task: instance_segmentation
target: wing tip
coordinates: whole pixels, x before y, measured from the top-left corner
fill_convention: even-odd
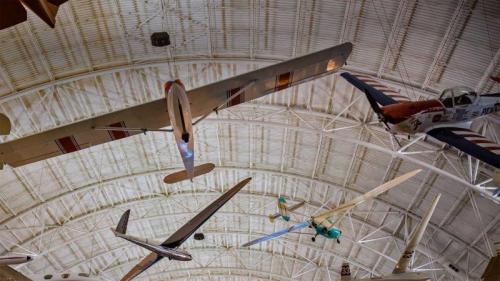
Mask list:
[[[0,113],[0,135],[9,135],[11,131],[11,123],[9,118],[5,115]]]

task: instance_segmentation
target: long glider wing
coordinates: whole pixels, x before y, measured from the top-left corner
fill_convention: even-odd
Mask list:
[[[378,103],[383,106],[394,104],[401,102],[410,101],[410,100],[407,96],[401,95],[398,91],[383,84],[376,80],[377,79],[370,76],[362,75],[355,75],[345,72],[340,75],[353,85],[364,93],[371,95],[375,100]]]
[[[308,222],[302,222],[304,223],[297,224],[290,227],[286,229],[281,230],[272,234],[261,237],[246,243],[242,245],[242,247],[246,247],[251,246],[255,244],[261,243],[265,241],[272,240],[289,233],[295,231],[308,227],[311,224]]]
[[[417,169],[402,175],[387,182],[377,187],[362,195],[355,198],[349,202],[343,204],[334,209],[324,212],[318,215],[313,217],[313,221],[317,224],[319,224],[335,214],[340,213],[344,213],[367,200],[375,197],[389,190],[419,173],[422,169]]]
[[[409,241],[405,250],[401,256],[393,271],[393,273],[397,274],[406,272],[408,266],[413,256],[415,250],[420,242],[421,238],[422,238],[426,228],[435,209],[437,205],[440,198],[441,194],[439,194],[434,200],[431,207],[423,218],[416,230]]]
[[[226,192],[222,195],[216,200],[204,209],[189,221],[174,233],[164,242],[160,245],[168,247],[174,248],[179,246],[188,238],[219,209],[237,193],[246,185],[250,182],[251,178],[247,178],[242,181]]]
[[[427,134],[458,149],[463,152],[472,156],[497,168],[500,168],[500,145],[493,142],[481,135],[470,130],[462,128],[446,127],[442,127],[428,131]]]
[[[165,99],[161,99],[82,121],[23,138],[0,144],[0,162],[15,167],[24,165],[64,154],[70,153],[104,143],[124,138],[141,132],[125,132],[121,130],[111,131],[98,131],[94,128],[105,127],[121,127],[158,129],[170,126]],[[352,49],[352,43],[345,43],[340,45],[253,71],[188,91],[187,95],[191,104],[191,111],[193,118],[202,117],[216,109],[233,106],[256,99],[261,97],[335,72],[343,66]],[[243,94],[239,90],[245,88]],[[221,107],[225,102],[225,106]]]
[[[136,265],[123,277],[122,277],[121,281],[127,281],[131,280],[150,267],[156,263],[164,257],[158,255],[155,253],[151,253],[143,259]]]

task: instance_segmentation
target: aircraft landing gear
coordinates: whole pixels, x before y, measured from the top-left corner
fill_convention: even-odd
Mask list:
[[[318,234],[317,232],[311,239],[314,243],[316,240],[316,236],[317,238]]]

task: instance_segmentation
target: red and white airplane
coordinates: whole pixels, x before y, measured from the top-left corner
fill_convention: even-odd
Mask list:
[[[500,145],[469,129],[470,122],[480,116],[500,112],[500,93],[479,95],[469,88],[460,86],[444,90],[438,99],[433,99],[421,101],[412,101],[407,97],[402,95],[397,91],[382,84],[372,77],[363,75],[355,75],[345,72],[340,75],[360,90],[365,93],[372,108],[391,133],[413,135],[419,133],[425,133],[456,148],[461,151],[495,167],[500,169]]]
[[[352,43],[345,43],[340,45],[253,71],[211,84],[187,91],[179,80],[167,82],[165,86],[165,99],[161,99],[57,128],[19,139],[0,144],[0,168],[5,164],[16,167],[88,148],[97,145],[150,131],[173,132],[186,170],[167,176],[163,181],[171,183],[191,178],[211,171],[215,166],[210,163],[194,167],[194,156],[193,126],[213,112],[253,100],[284,89],[334,73],[344,65],[352,50]],[[8,117],[0,115],[0,134],[10,134],[11,126]],[[192,118],[200,118],[193,123]],[[170,126],[172,129],[161,129]]]

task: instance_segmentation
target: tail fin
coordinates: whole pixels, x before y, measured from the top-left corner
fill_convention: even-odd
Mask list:
[[[190,178],[186,170],[181,170],[183,171],[176,172],[168,175],[164,178],[164,182],[168,184],[171,184],[179,182]],[[215,167],[216,166],[212,163],[207,163],[194,167],[194,177],[195,177],[211,172]]]
[[[120,219],[118,224],[115,230],[115,232],[122,234],[124,234],[126,233],[128,221],[130,213],[130,209],[128,209],[128,210],[124,212]]]
[[[341,281],[346,281],[351,280],[351,275],[349,263],[344,263],[342,264],[341,273]]]
[[[2,114],[0,114],[0,135],[9,135],[11,130],[11,125],[10,121],[8,117]]]

